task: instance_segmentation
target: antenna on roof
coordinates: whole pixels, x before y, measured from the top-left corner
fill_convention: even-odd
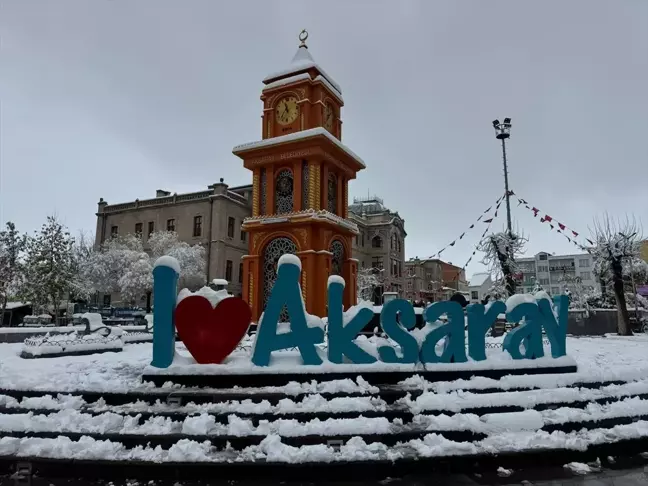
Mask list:
[[[305,28],[300,33],[298,37],[300,41],[301,42],[299,47],[303,47],[307,49],[306,41],[308,37],[308,33]]]

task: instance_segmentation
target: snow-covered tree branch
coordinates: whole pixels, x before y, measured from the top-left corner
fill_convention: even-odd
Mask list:
[[[384,272],[382,269],[374,268],[362,268],[357,270],[357,295],[359,300],[372,301],[374,296],[375,290],[384,284]]]
[[[510,234],[507,232],[499,232],[486,237],[479,243],[478,250],[484,253],[482,263],[488,267],[489,271],[494,277],[496,284],[493,288],[493,294],[488,293],[494,298],[499,298],[494,294],[500,294],[499,284],[503,283],[508,296],[515,294],[515,275],[517,268],[515,258],[523,253],[527,240],[520,235]]]
[[[23,276],[23,264],[22,259],[26,244],[26,235],[20,235],[13,222],[7,222],[5,231],[0,232],[0,326],[2,325],[7,302],[10,294],[17,291]]]

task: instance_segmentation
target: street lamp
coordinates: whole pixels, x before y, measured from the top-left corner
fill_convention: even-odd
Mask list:
[[[492,122],[493,126],[495,130],[497,139],[501,140],[503,157],[504,175],[507,218],[507,226],[509,237],[512,237],[512,228],[510,206],[510,194],[508,180],[508,174],[505,139],[510,138],[511,122],[511,118],[505,118],[502,123],[497,119]]]

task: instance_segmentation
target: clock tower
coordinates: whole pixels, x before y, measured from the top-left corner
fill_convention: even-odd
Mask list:
[[[243,166],[253,172],[253,203],[252,216],[244,221],[242,229],[249,233],[249,254],[243,257],[244,275],[243,297],[251,307],[253,320],[257,321],[263,311],[276,276],[277,262],[281,254],[290,253],[299,256],[302,264],[301,285],[308,314],[327,316],[327,283],[329,275],[340,275],[345,279],[344,304],[346,308],[356,303],[357,261],[352,258],[352,240],[358,233],[357,226],[348,219],[348,184],[365,165],[362,160],[341,142],[342,125],[340,112],[343,102],[340,86],[315,62],[306,45],[307,33],[303,30],[299,37],[301,43],[289,66],[265,77],[261,97],[263,107],[261,140],[234,147],[233,153],[243,160]]]

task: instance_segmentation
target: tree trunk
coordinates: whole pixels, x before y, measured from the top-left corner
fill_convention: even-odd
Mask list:
[[[3,326],[4,322],[4,317],[6,309],[8,297],[7,298],[6,292],[3,296],[2,301],[2,309],[0,312],[0,326]],[[11,322],[8,324],[11,325]]]
[[[149,290],[146,294],[146,314],[151,313],[151,298],[152,292],[150,291]]]
[[[630,322],[630,317],[627,308],[624,290],[624,285],[622,273],[621,261],[614,261],[612,264],[612,270],[613,290],[617,304],[618,324],[618,334],[621,335],[628,336],[633,335]]]
[[[516,288],[515,280],[514,280],[511,269],[508,255],[498,252],[498,257],[502,270],[505,280],[505,285],[508,298],[509,297],[515,294]]]

